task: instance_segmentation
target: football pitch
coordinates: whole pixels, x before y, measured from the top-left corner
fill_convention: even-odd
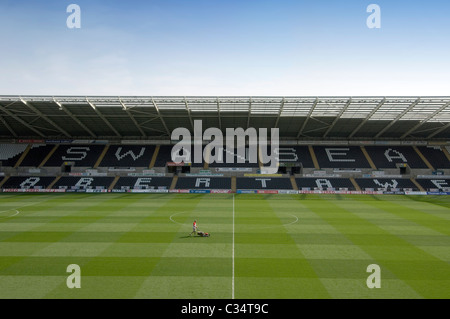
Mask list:
[[[450,198],[445,196],[365,195],[322,195],[190,194],[134,194],[118,193],[96,194],[18,194],[2,193],[0,197],[0,298],[127,298],[184,299],[210,298],[219,299],[382,298],[450,298]],[[68,288],[69,265],[78,264],[80,288]],[[379,265],[378,280],[381,288],[369,288],[367,282],[372,273],[367,267],[373,264]],[[210,233],[210,237],[189,236],[194,218],[198,223],[199,230]]]

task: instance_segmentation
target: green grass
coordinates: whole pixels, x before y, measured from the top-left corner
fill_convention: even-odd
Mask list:
[[[287,298],[450,298],[450,198],[446,196],[299,195],[165,194],[112,194],[0,194],[0,298],[228,298]],[[81,267],[81,289],[68,289],[66,267],[75,263]],[[368,289],[366,267],[374,263],[381,267],[381,288]],[[198,220],[200,230],[212,233],[210,238],[189,237],[194,219]]]

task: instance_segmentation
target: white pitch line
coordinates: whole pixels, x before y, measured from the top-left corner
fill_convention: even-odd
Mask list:
[[[172,214],[169,218],[172,222],[177,224],[184,225],[184,223],[182,223],[178,222],[171,218],[173,217],[180,214],[185,213],[187,212],[180,212],[178,213]]]
[[[234,252],[235,238],[234,240],[235,234],[234,236],[235,230],[235,221],[234,223],[235,215],[235,197],[233,193],[233,216],[232,221],[233,219],[232,226],[232,299],[234,299],[234,293],[235,275],[235,268],[234,263],[235,265],[234,256]]]
[[[7,210],[0,212],[1,213],[14,210],[16,213],[12,215],[3,217],[0,217],[0,219],[4,219],[13,217],[19,214],[20,212],[18,210],[10,209],[12,210]]]
[[[6,210],[2,211],[0,211],[0,213],[7,212],[7,211],[16,210],[25,207],[36,205],[46,201],[48,199],[49,195],[44,198],[46,199],[36,202],[34,202],[27,204],[21,206]]]
[[[290,214],[289,215],[296,218],[297,219],[292,222],[287,224],[283,224],[282,226],[287,226],[295,223],[299,221],[297,220],[299,220],[297,216]]]

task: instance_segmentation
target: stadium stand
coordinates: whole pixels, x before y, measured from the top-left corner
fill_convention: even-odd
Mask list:
[[[137,189],[169,189],[172,181],[172,177],[159,177],[147,176],[145,177],[120,177],[116,184],[114,185],[114,189],[120,190]]]
[[[281,166],[289,166],[291,165],[296,166],[300,166],[304,168],[315,168],[308,146],[296,146],[282,145],[275,149],[274,153],[277,159]],[[264,161],[264,154],[261,160]],[[263,166],[267,166],[267,164],[262,164]]]
[[[111,145],[105,155],[99,166],[102,167],[148,167],[152,158],[155,146],[148,146],[126,145]]]
[[[256,99],[248,97],[118,97],[65,97],[43,96],[0,96],[0,105],[11,105],[8,112],[0,112],[4,123],[10,123],[10,129],[0,126],[0,189],[15,189],[77,190],[96,189],[123,191],[130,190],[153,191],[202,190],[255,190],[259,192],[281,190],[285,193],[310,190],[363,191],[382,193],[398,190],[449,193],[450,159],[449,124],[450,98],[386,97],[363,98],[327,97],[260,97]],[[203,129],[217,127],[225,134],[225,128],[269,128],[275,125],[279,130],[280,143],[275,151],[279,165],[277,174],[265,175],[273,172],[266,169],[262,153],[258,148],[256,161],[250,162],[248,146],[242,163],[237,163],[237,150],[217,149],[223,161],[209,164],[203,160],[195,164],[194,158],[181,165],[174,164],[171,155],[174,143],[171,139],[172,130],[181,127],[190,128],[197,119],[204,121]],[[33,111],[37,119],[47,115],[54,124],[44,121],[28,126],[15,125],[18,119],[25,124]],[[425,121],[416,119],[415,107],[417,103],[430,112]],[[73,111],[54,114],[56,107],[64,108],[74,106]],[[16,105],[26,105],[28,99],[34,107],[24,112]],[[135,112],[124,114],[124,108],[129,105]],[[227,154],[232,154],[233,163],[226,161]],[[123,117],[136,120],[131,122],[118,120]],[[95,112],[91,111],[96,104],[102,107]],[[395,119],[389,124],[385,123],[388,118]],[[62,129],[55,131],[55,124]],[[384,108],[384,104],[396,106]],[[208,145],[203,143],[202,150]]]
[[[175,188],[178,189],[224,189],[231,190],[231,178],[225,177],[212,177],[200,176],[198,177],[179,177],[176,184]]]
[[[108,188],[114,179],[114,177],[94,177],[88,176],[90,177],[68,176],[63,176],[57,181],[53,187],[55,189],[63,188],[68,189],[75,189],[73,190],[82,189],[108,189]]]
[[[403,178],[356,178],[355,180],[362,190],[385,190],[389,191],[394,190],[410,190],[417,191],[419,190],[415,184],[409,179]]]
[[[370,165],[362,152],[360,147],[350,146],[343,147],[339,146],[313,146],[314,151],[318,161],[320,168],[370,168]]]
[[[292,186],[291,182],[289,178],[277,177],[266,177],[265,178],[263,174],[261,177],[236,177],[236,189],[253,189],[258,190],[256,189],[277,190],[292,190]]]
[[[430,191],[435,190],[446,191],[450,191],[450,179],[441,179],[437,177],[438,178],[432,179],[422,179],[420,178],[415,180],[424,188],[424,189]]]
[[[316,189],[323,190],[332,190],[330,189],[338,190],[342,189],[351,190],[355,190],[355,188],[350,180],[345,178],[329,178],[325,177],[323,178],[296,178],[296,182],[299,190],[312,190]]]
[[[18,160],[27,147],[27,144],[0,144],[0,162],[1,162],[3,166],[14,166],[15,164]]]
[[[365,148],[372,159],[377,168],[381,169],[386,168],[396,168],[398,163],[407,164],[411,168],[428,168],[426,164],[422,160],[412,147],[408,146],[366,146]]]
[[[44,166],[49,167],[58,167],[64,164],[64,162],[74,162],[76,166],[81,167],[93,167],[95,164],[105,146],[103,145],[60,145],[56,150],[50,157],[44,165]]]
[[[253,163],[250,162],[249,155],[249,149],[247,146],[245,149],[245,154],[243,157],[238,154],[237,149],[233,149],[233,151],[229,151],[226,147],[222,148],[217,148],[212,150],[212,156],[218,158],[213,162],[208,164],[209,167],[251,167],[255,168],[259,167],[258,158],[258,151],[255,152],[256,156],[256,161]],[[201,160],[198,164],[194,162],[193,153],[191,159],[192,167],[205,167],[205,162],[203,157],[203,153],[207,145],[202,145],[202,155]],[[234,162],[228,162],[227,155],[229,156],[231,154]],[[166,158],[170,158],[170,152],[166,151],[164,152],[167,153]],[[215,155],[215,151],[221,152],[219,154]],[[243,163],[237,162],[239,161],[243,161]],[[170,145],[170,150],[172,147]],[[212,161],[212,159],[209,160]]]
[[[226,148],[222,148],[222,154],[221,156],[223,163],[218,163],[214,162],[209,164],[209,167],[251,167],[255,168],[259,167],[258,159],[257,157],[255,162],[250,162],[249,154],[250,150],[247,146],[245,149],[245,155],[243,158],[239,153],[238,155],[237,149],[233,149],[232,151]],[[227,159],[227,154],[231,154],[233,157],[233,162],[229,163]],[[243,163],[240,162],[243,161]]]
[[[278,150],[275,153],[279,156],[278,159],[280,163],[301,163],[302,167],[307,168],[314,168],[314,164],[307,146],[280,146]]]
[[[2,187],[5,189],[44,189],[48,187],[52,182],[55,178],[55,176],[52,177],[48,176],[11,176],[5,183]]]
[[[449,169],[450,167],[450,162],[447,158],[443,150],[440,146],[420,146],[422,147],[418,147],[418,148],[434,168],[435,169]]]
[[[54,145],[48,144],[33,144],[30,149],[28,153],[22,162],[20,166],[23,167],[38,167],[43,161],[46,157],[51,151],[54,147]]]
[[[172,162],[171,156],[171,152],[173,147],[173,145],[161,145],[155,162],[154,167],[166,167],[166,166],[168,162]]]

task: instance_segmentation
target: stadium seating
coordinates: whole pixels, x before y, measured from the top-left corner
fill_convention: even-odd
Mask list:
[[[450,167],[450,162],[446,156],[441,148],[442,147],[436,146],[438,147],[427,146],[429,147],[418,147],[418,148],[425,157],[435,169],[449,169]]]
[[[417,182],[426,190],[450,190],[450,179],[442,179],[437,176],[435,177],[437,178],[429,179],[416,179]]]
[[[63,176],[57,181],[53,187],[55,189],[61,188],[70,189],[108,189],[108,188],[114,179],[114,177],[92,177],[88,176],[84,177],[68,176]]]
[[[171,152],[173,147],[172,145],[161,145],[154,165],[156,167],[164,167],[166,166],[168,162],[172,162],[171,156]]]
[[[265,178],[263,174],[261,177],[240,177],[236,178],[236,189],[253,189],[257,190],[258,189],[275,190],[279,189],[280,190],[285,190],[287,189],[292,190],[292,184],[289,178],[275,177],[266,177]]]
[[[373,189],[374,190],[391,190],[396,189],[401,190],[408,189],[415,190],[415,191],[419,190],[415,184],[409,179],[403,178],[359,178],[355,179],[357,183],[361,188],[363,190]]]
[[[370,168],[370,165],[364,155],[360,147],[352,146],[314,146],[314,151],[318,161],[320,168]]]
[[[198,177],[179,177],[177,183],[175,187],[177,189],[231,189],[231,178],[223,177],[214,177],[200,176]]]
[[[61,166],[65,162],[74,162],[75,166],[82,167],[93,167],[99,157],[105,146],[103,145],[79,145],[75,144],[73,145],[60,145],[57,149],[47,161],[44,166],[49,167],[57,167]]]
[[[296,182],[299,190],[312,190],[317,189],[322,190],[333,189],[338,190],[340,189],[355,190],[355,188],[349,179],[343,178],[329,178],[323,177],[325,178],[296,178]]]
[[[277,159],[280,164],[292,165],[296,165],[301,166],[305,168],[314,168],[314,164],[307,146],[293,146],[283,145],[274,150],[275,155]],[[263,164],[263,166],[267,166],[267,164]]]
[[[1,162],[3,166],[14,166],[20,157],[27,147],[27,145],[25,144],[0,144],[0,162]]]
[[[377,168],[397,168],[396,163],[406,163],[411,168],[427,168],[427,166],[413,148],[409,146],[365,146],[367,151],[374,163]]]
[[[114,189],[120,189],[124,190],[133,189],[169,189],[172,181],[172,177],[157,177],[150,176],[146,177],[120,177],[116,184],[115,183]]]
[[[314,168],[314,164],[307,146],[280,146],[278,151],[275,152],[279,155],[279,163],[300,163],[305,168]]]
[[[244,157],[243,157],[239,155],[237,149],[229,150],[227,148],[223,148],[222,151],[222,157],[223,163],[218,163],[214,162],[209,164],[209,167],[249,167],[258,168],[259,166],[258,159],[256,156],[256,161],[251,163],[250,161],[249,154],[250,151],[248,147],[245,149],[245,153]],[[233,157],[233,163],[232,161],[231,164],[227,158],[227,154],[231,154]],[[239,161],[244,161],[243,163],[237,162]]]
[[[148,167],[151,161],[155,148],[155,146],[147,146],[125,145],[111,145],[106,153],[99,166],[102,167]]]
[[[56,144],[32,144],[20,165],[22,167],[37,167],[47,158],[44,166],[48,168],[59,167],[65,162],[74,162],[77,167],[91,168],[97,163],[106,145],[58,144],[55,152],[51,153]],[[396,168],[398,163],[406,163],[413,169],[417,168],[424,169],[429,168],[422,158],[425,157],[434,169],[450,169],[450,162],[441,147],[425,146],[417,147],[423,157],[411,146],[388,146],[365,146],[366,151],[378,169]],[[357,186],[348,178],[326,177],[296,177],[295,181],[299,190],[356,190],[358,185],[362,190],[419,190],[418,184],[407,178],[380,176],[380,178],[366,177],[362,173],[355,179]],[[370,168],[370,164],[359,146],[321,146],[312,146],[320,168],[341,169]],[[100,168],[111,167],[119,167],[148,168],[156,149],[155,145],[138,145],[114,144],[109,146],[100,164]],[[114,185],[114,190],[144,189],[167,190],[172,186],[173,178],[158,176],[134,176],[121,176]],[[260,175],[262,177],[236,177],[236,189],[247,190],[292,190],[293,186],[290,178]],[[100,189],[108,189],[115,176],[89,176],[85,174],[78,176],[62,176],[52,188],[64,188],[69,190]],[[232,189],[231,177],[203,176],[191,176],[178,176],[174,189]],[[301,165],[305,168],[314,168],[313,160],[307,146],[288,146],[282,145],[275,152],[280,164]],[[1,188],[10,189],[45,189],[55,180],[56,176],[32,176],[32,172],[26,174],[31,176],[10,176]],[[3,166],[14,166],[27,148],[27,144],[0,144],[0,156]],[[450,179],[435,177],[417,178],[416,180],[424,190],[450,190]],[[172,161],[171,156],[173,145],[161,145],[156,159],[154,167],[164,167]],[[229,168],[238,167],[259,167],[259,163],[249,163],[247,155],[244,163],[212,163],[208,165],[214,170],[221,167]],[[191,163],[193,167],[203,167],[204,162],[200,163]],[[227,152],[223,150],[223,158],[225,161]],[[59,173],[50,170],[49,174],[54,175]],[[421,171],[415,174],[428,174]],[[23,168],[20,174],[25,174]]]
[[[48,144],[33,144],[22,162],[20,166],[23,167],[38,167],[42,162],[45,158],[51,151],[54,147],[54,145]]]
[[[8,189],[44,189],[48,187],[53,181],[56,177],[44,176],[38,176],[40,177],[34,176],[11,176],[5,183],[1,188]]]
[[[301,163],[303,167],[308,167],[312,168],[314,165],[307,146],[280,146],[275,152],[277,159],[280,163],[293,164],[299,164]],[[211,167],[249,167],[256,168],[260,166],[258,162],[251,163],[248,155],[249,149],[247,146],[246,151],[244,158],[246,162],[242,163],[236,163],[239,157],[235,148],[233,152],[227,152],[226,148],[221,149],[221,155],[222,163],[215,162],[208,165]],[[227,153],[233,154],[233,159],[234,163],[227,163],[227,158],[226,160]],[[201,163],[196,163],[192,162],[192,167],[203,167],[204,163],[203,156]],[[204,144],[202,147],[202,155],[206,146]],[[258,159],[260,154],[258,154]]]

